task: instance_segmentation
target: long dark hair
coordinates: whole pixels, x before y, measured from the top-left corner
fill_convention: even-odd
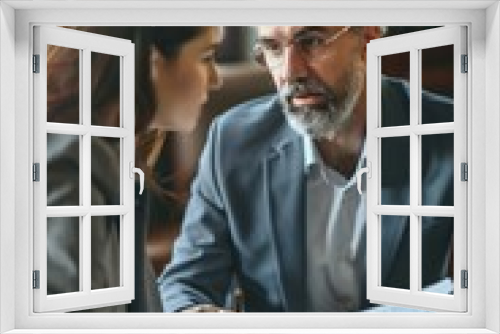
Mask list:
[[[148,129],[156,111],[156,104],[153,86],[150,77],[150,62],[149,57],[152,46],[156,47],[166,59],[172,60],[178,56],[183,45],[198,36],[204,31],[205,27],[140,27],[132,26],[124,27],[102,26],[90,27],[67,27],[73,29],[130,40],[135,44],[135,122],[136,144],[136,165],[145,172],[148,187],[158,194],[162,194],[164,198],[173,200],[176,196],[159,186],[154,173],[147,164],[147,158],[151,151],[152,145],[157,137],[157,131]],[[79,54],[73,50],[49,45],[47,62],[48,70],[48,101],[47,122],[78,123],[79,93]],[[109,106],[119,100],[120,63],[115,56],[97,53],[92,53],[91,62],[92,124],[102,124],[98,120],[118,121],[119,117]]]

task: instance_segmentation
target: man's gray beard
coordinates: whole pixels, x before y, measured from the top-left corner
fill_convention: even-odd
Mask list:
[[[314,139],[323,139],[332,140],[338,132],[344,128],[352,119],[355,107],[363,90],[364,79],[365,71],[361,68],[355,68],[353,64],[352,74],[347,85],[347,94],[343,100],[338,102],[333,98],[327,96],[327,103],[326,110],[323,108],[319,109],[313,106],[302,106],[296,107],[291,104],[291,99],[281,99],[284,109],[285,114],[292,128],[296,131],[302,134],[306,133]]]

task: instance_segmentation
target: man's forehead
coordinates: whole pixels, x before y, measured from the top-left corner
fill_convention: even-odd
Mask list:
[[[336,29],[336,27],[330,26],[259,26],[257,29],[259,37],[273,37],[278,38],[289,37],[293,36],[302,31],[314,30],[321,31],[331,31]]]

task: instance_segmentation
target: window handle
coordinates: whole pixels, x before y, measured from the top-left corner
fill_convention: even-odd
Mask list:
[[[359,194],[362,194],[361,185],[362,179],[361,179],[363,174],[366,173],[367,173],[367,178],[371,178],[371,162],[367,162],[367,167],[361,168],[361,169],[357,171],[356,175],[357,181],[357,187]]]
[[[130,162],[129,165],[129,169],[130,173],[129,175],[131,179],[134,179],[134,173],[135,173],[139,174],[140,180],[140,189],[139,194],[142,194],[144,187],[144,172],[139,168],[134,167],[134,166],[133,162]]]

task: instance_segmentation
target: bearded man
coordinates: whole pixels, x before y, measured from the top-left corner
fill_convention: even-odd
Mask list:
[[[226,308],[227,294],[236,283],[244,294],[244,311],[272,312],[335,311],[345,312],[363,310],[371,306],[366,297],[366,197],[357,192],[355,174],[365,163],[366,103],[366,44],[381,36],[381,27],[346,27],[268,26],[259,28],[255,51],[256,59],[269,69],[277,88],[277,94],[256,99],[236,107],[216,119],[212,125],[192,190],[181,233],[175,244],[172,260],[158,280],[164,311],[217,311]],[[390,216],[383,238],[382,282],[384,286],[409,289],[409,230],[408,217]],[[383,124],[402,124],[400,119],[408,117],[408,85],[404,81],[384,78],[382,85]],[[423,186],[432,187],[433,205],[448,205],[452,196],[451,177],[441,172],[451,166],[439,151],[423,153],[423,160],[438,168],[430,176],[427,168],[423,168]],[[434,246],[429,249],[433,262],[422,281],[427,285],[442,279],[451,231],[434,228],[430,223],[422,240],[431,235]],[[382,198],[392,204],[404,204],[409,184],[400,179],[399,172],[389,171],[386,184],[382,184]],[[422,102],[429,114],[442,115],[452,113],[452,104],[444,98],[424,94]],[[409,154],[397,142],[388,151],[398,158]],[[409,169],[408,162],[397,165],[402,170]]]

